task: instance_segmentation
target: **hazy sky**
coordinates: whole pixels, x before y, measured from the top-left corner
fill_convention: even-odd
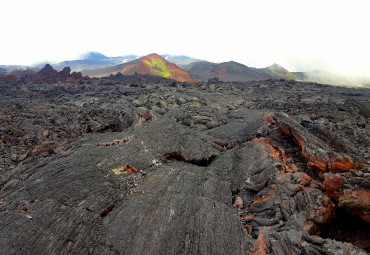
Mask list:
[[[234,0],[230,1],[206,0],[189,0],[185,1],[171,0],[106,0],[102,1],[86,0],[1,0],[0,22],[1,26],[0,49],[0,64],[21,64],[28,65],[46,60],[55,62],[77,58],[84,52],[97,51],[109,56],[133,54],[143,55],[155,52],[161,54],[165,53],[186,55],[216,62],[221,62],[233,60],[250,66],[263,67],[276,62],[293,71],[310,70],[315,69],[358,72],[362,74],[370,72],[370,1],[292,0],[283,1],[271,0]]]

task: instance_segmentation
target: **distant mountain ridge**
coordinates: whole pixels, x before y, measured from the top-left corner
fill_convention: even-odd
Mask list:
[[[136,55],[132,55],[112,57],[108,57],[98,52],[88,52],[82,56],[82,59],[76,60],[71,60],[60,62],[61,63],[52,64],[56,70],[62,70],[65,66],[69,66],[73,71],[80,71],[84,69],[93,69],[100,68],[108,66],[113,66],[124,63],[134,60],[138,58]],[[41,68],[48,63],[41,63],[36,67]]]
[[[72,71],[81,72],[85,75],[94,76],[96,77],[113,75],[120,72],[125,75],[132,75],[136,73],[155,75],[180,81],[206,81],[211,78],[217,78],[222,81],[235,81],[240,82],[254,80],[273,79],[291,79],[312,80],[312,72],[293,73],[277,64],[273,64],[265,68],[259,68],[249,67],[243,64],[233,61],[218,63],[214,63],[182,55],[176,55],[166,54],[160,55],[154,53],[146,56],[128,55],[124,56],[110,57],[98,52],[87,52],[81,56],[80,60],[70,60],[51,65],[58,71],[61,71],[64,67],[68,66]],[[13,75],[20,77],[26,74],[34,74],[46,64],[44,63],[32,68],[21,66],[0,66],[0,73],[4,75]],[[317,79],[319,82],[323,79]]]
[[[98,52],[89,52],[83,55],[83,60],[103,60],[108,59],[110,58]]]
[[[129,55],[110,57],[98,52],[87,52],[81,56],[81,59],[73,60],[69,60],[57,63],[52,63],[52,66],[57,70],[62,70],[63,67],[68,66],[74,71],[77,71],[101,68],[112,66],[114,66],[132,61],[138,59],[143,56],[135,55],[133,54]],[[180,66],[190,64],[201,60],[181,55],[177,55],[165,54],[164,55],[160,55],[168,61]],[[41,63],[35,66],[40,69],[46,64],[51,64],[46,62],[45,63]],[[13,69],[18,69],[16,65]]]
[[[163,58],[170,62],[182,67],[193,63],[202,61],[202,60],[182,55],[175,55],[165,54],[160,56],[164,57]]]
[[[222,81],[235,81],[240,82],[253,80],[276,79],[297,79],[297,77],[281,66],[276,64],[261,69],[249,67],[240,63],[232,61],[221,63],[214,63],[191,58],[184,56],[180,56],[164,55],[164,57],[154,53],[138,59],[125,63],[119,65],[87,70],[82,70],[83,75],[96,76],[96,77],[114,75],[120,72],[125,75],[132,75],[136,73],[143,74],[150,74],[181,81],[188,81],[192,80],[203,81],[207,81],[211,78],[217,78]],[[170,62],[169,59],[173,59],[183,63],[191,62],[190,64],[181,66]]]

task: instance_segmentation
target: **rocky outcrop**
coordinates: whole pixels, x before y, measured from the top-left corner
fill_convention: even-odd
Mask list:
[[[291,137],[298,143],[302,150],[302,153],[305,157],[307,161],[307,164],[323,171],[336,171],[334,172],[348,171],[352,169],[361,169],[361,165],[359,163],[355,163],[353,158],[348,155],[344,155],[335,151],[331,149],[325,144],[317,138],[308,132],[304,130],[302,126],[289,119],[284,113],[277,113],[270,116],[265,117],[273,123],[278,125],[280,129],[283,134]]]
[[[46,82],[50,83],[57,82],[70,82],[87,81],[91,79],[87,76],[82,76],[81,72],[72,72],[71,74],[71,70],[69,67],[65,67],[62,71],[58,72],[57,72],[51,65],[47,64],[39,71],[38,71],[37,75],[31,75],[27,74],[20,78],[21,81],[26,82],[39,83]]]
[[[336,200],[338,200],[341,195],[341,192],[339,192],[343,189],[344,179],[339,174],[329,173],[325,173],[324,176],[324,180],[322,188],[328,195]]]
[[[46,64],[38,73],[39,76],[47,78],[55,78],[59,76],[58,72],[55,70],[53,68],[50,64]]]
[[[293,141],[296,145],[300,147],[300,152],[305,159],[311,175],[316,176],[312,171],[327,172],[321,177],[315,179],[323,183],[317,186],[322,190],[337,203],[339,207],[345,208],[351,215],[357,215],[367,222],[369,222],[370,208],[370,196],[369,187],[366,183],[362,184],[354,180],[354,175],[360,176],[368,178],[369,174],[365,174],[359,170],[369,165],[360,163],[361,159],[354,160],[354,156],[336,151],[327,144],[312,134],[296,122],[286,114],[276,113],[271,114],[266,117],[269,122],[278,127],[279,132]],[[296,172],[300,170],[297,167],[289,165],[293,159],[287,157],[282,150],[270,149],[272,156],[280,160],[282,166],[283,172]],[[325,206],[329,200],[325,198],[327,202],[324,203],[325,208],[318,211],[324,214],[316,218],[321,218],[317,223],[322,224],[329,223],[334,216],[335,211],[333,205]],[[266,143],[266,139],[260,141],[271,147],[270,143]],[[352,174],[339,172],[347,172],[351,170]]]
[[[70,77],[71,76],[70,72],[71,74],[71,69],[68,67],[64,67],[63,70],[58,73],[58,75],[60,78],[64,78],[65,79]]]

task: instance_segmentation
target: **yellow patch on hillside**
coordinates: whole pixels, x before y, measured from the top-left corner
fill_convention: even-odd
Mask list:
[[[160,59],[156,59],[152,58],[149,62],[149,60],[144,60],[144,63],[149,66],[153,74],[167,78],[171,78],[172,76],[172,70],[169,69],[164,61]]]

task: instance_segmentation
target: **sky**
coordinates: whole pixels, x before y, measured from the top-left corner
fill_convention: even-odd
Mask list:
[[[151,53],[185,55],[214,62],[236,61],[252,67],[265,67],[274,63],[278,63],[291,71],[323,70],[356,75],[365,75],[370,73],[370,1],[294,0],[279,1],[275,0],[233,0],[229,1],[213,0],[128,0],[106,0],[102,1],[88,0],[1,0],[0,5],[0,22],[1,26],[0,49],[0,64],[15,64],[28,65],[48,61],[52,63],[67,60],[78,59],[84,52],[95,51],[108,56],[121,56],[130,54],[143,55]]]

